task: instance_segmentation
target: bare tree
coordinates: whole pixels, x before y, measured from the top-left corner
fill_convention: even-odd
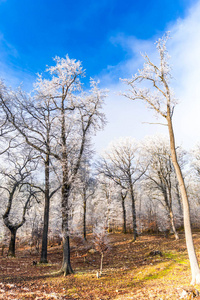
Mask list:
[[[127,232],[126,218],[126,214],[125,201],[125,200],[127,196],[128,192],[126,189],[124,192],[123,188],[120,193],[121,197],[122,210],[123,214],[123,233],[126,234]]]
[[[178,232],[177,234],[174,218],[173,205],[175,201],[173,199],[177,192],[177,180],[174,168],[172,162],[170,152],[170,148],[168,144],[168,141],[161,136],[153,136],[151,139],[147,138],[143,144],[144,154],[144,159],[145,163],[148,163],[148,170],[145,175],[146,177],[146,186],[150,189],[152,193],[160,202],[167,212],[168,216],[175,239],[179,239]]]
[[[63,263],[60,271],[66,275],[73,272],[71,265],[70,258],[69,229],[69,198],[73,182],[75,181],[77,174],[82,162],[82,158],[87,144],[89,140],[90,135],[101,129],[105,121],[104,115],[101,111],[105,93],[98,88],[98,83],[91,79],[90,84],[90,92],[84,93],[82,89],[82,85],[80,81],[84,74],[80,61],[73,60],[66,56],[66,58],[55,57],[56,65],[48,68],[49,76],[50,79],[44,79],[40,75],[36,85],[36,90],[40,99],[48,99],[51,103],[52,107],[56,114],[53,131],[56,142],[51,148],[49,153],[46,148],[38,148],[38,150],[45,155],[49,154],[56,159],[59,167],[62,171],[62,182],[61,186],[62,200],[62,225],[63,247]],[[8,116],[10,122],[12,122],[19,131],[25,138],[31,146],[31,142],[17,124],[16,119],[17,117],[13,111],[8,99],[15,99],[23,96],[15,93],[3,93],[1,101],[3,106]]]
[[[82,220],[83,228],[83,237],[85,241],[87,238],[86,234],[87,232],[87,225],[86,221],[87,211],[87,203],[90,198],[94,195],[95,191],[95,180],[91,175],[90,165],[88,161],[86,160],[85,159],[79,171],[78,180],[77,192],[80,193],[82,201],[83,213],[83,222]]]
[[[103,174],[97,174],[96,177],[96,184],[94,197],[92,197],[92,224],[95,226],[102,223],[106,226],[107,231],[110,232],[113,230],[113,221],[116,220],[118,210],[119,210],[117,203],[119,193],[118,190],[118,186],[111,180]]]
[[[33,160],[33,156],[30,151],[26,152],[22,155],[18,154],[16,155],[9,153],[8,158],[7,164],[6,168],[1,170],[0,173],[2,175],[0,189],[4,191],[5,197],[7,198],[7,202],[6,209],[3,215],[3,220],[6,227],[10,230],[11,236],[8,253],[9,256],[15,256],[15,248],[16,234],[18,229],[23,226],[26,220],[25,217],[28,208],[30,208],[31,203],[34,199],[38,201],[37,193],[40,192],[32,187],[32,172],[36,169],[36,164]],[[9,164],[11,167],[7,168]]]
[[[102,274],[103,266],[103,262],[104,254],[109,250],[108,233],[106,229],[106,226],[102,224],[99,224],[99,225],[95,227],[93,231],[94,243],[95,249],[99,252],[101,256],[100,265],[100,270],[99,274],[97,271],[97,277],[100,277]]]
[[[40,261],[43,263],[47,263],[47,250],[48,238],[49,216],[50,200],[60,186],[58,182],[56,187],[54,178],[54,188],[51,188],[50,177],[50,171],[52,171],[50,154],[51,148],[56,144],[55,140],[53,124],[56,115],[55,108],[52,104],[49,98],[41,97],[40,93],[34,90],[34,95],[28,95],[19,89],[17,93],[13,93],[2,84],[1,97],[1,105],[7,116],[8,122],[8,126],[17,130],[18,134],[23,137],[26,143],[38,152],[44,165],[44,182],[45,180],[44,188],[40,187],[40,188],[44,195],[45,200],[44,209],[44,220],[42,244],[42,248]],[[14,145],[11,138],[10,140],[9,147]]]
[[[1,155],[7,152],[9,149],[17,147],[18,143],[16,143],[16,140],[17,134],[15,131],[15,127],[9,122],[7,113],[5,111],[3,108],[1,99],[5,99],[3,97],[3,93],[7,93],[7,89],[5,88],[4,84],[0,79],[0,155]]]
[[[158,66],[151,61],[147,54],[143,55],[145,61],[143,69],[139,70],[139,73],[134,76],[130,79],[124,79],[123,81],[130,87],[129,92],[124,93],[124,96],[132,100],[138,99],[146,102],[151,109],[152,109],[165,120],[168,128],[170,144],[171,157],[175,170],[179,184],[182,199],[183,203],[184,223],[185,232],[187,248],[189,257],[192,275],[192,284],[200,283],[200,271],[194,247],[191,228],[190,213],[187,191],[181,169],[178,162],[175,141],[174,131],[172,123],[172,119],[176,100],[170,87],[170,80],[171,76],[170,71],[170,67],[168,62],[169,56],[166,47],[166,43],[169,37],[168,33],[167,35],[157,41],[157,48],[160,58],[160,65]],[[139,87],[144,81],[147,85],[152,84],[152,88]]]
[[[73,183],[74,183],[81,165],[83,156],[90,134],[101,128],[104,122],[104,116],[101,111],[103,100],[105,96],[104,92],[99,90],[97,86],[97,83],[91,80],[91,89],[89,93],[83,93],[80,78],[84,76],[84,72],[79,61],[72,60],[67,57],[65,59],[55,58],[56,65],[47,69],[52,76],[49,80],[39,78],[37,86],[37,90],[41,97],[50,99],[54,105],[57,116],[56,120],[57,147],[50,153],[57,161],[62,171],[62,185],[61,189],[62,197],[62,225],[63,247],[63,261],[61,271],[65,275],[73,272],[71,265],[70,258],[69,229],[69,198]]]
[[[98,167],[99,173],[103,174],[112,180],[125,191],[128,191],[130,195],[132,207],[132,217],[133,229],[134,241],[136,240],[137,234],[136,212],[135,203],[135,198],[134,187],[137,181],[141,178],[145,171],[146,170],[141,170],[138,157],[137,156],[138,147],[134,139],[126,138],[125,139],[121,139],[112,144],[102,157]]]
[[[107,229],[109,233],[113,230],[111,222],[112,215],[114,215],[115,221],[119,225],[117,218],[119,207],[118,203],[121,203],[120,204],[122,211],[122,223],[123,221],[122,229],[123,233],[127,234],[127,216],[125,200],[126,200],[128,194],[128,190],[127,189],[123,189],[119,184],[117,184],[111,179],[103,174],[98,174],[100,175],[96,178],[98,183],[96,197],[98,197],[98,188],[100,190],[99,192],[103,195],[100,197],[104,199],[102,203],[104,212],[106,212],[105,219],[106,219],[105,223],[107,224]],[[101,166],[99,170],[101,173]],[[99,215],[98,218],[100,218]]]
[[[194,150],[193,148],[192,155],[192,166],[196,173],[196,174],[200,180],[200,144],[197,144],[195,148]]]

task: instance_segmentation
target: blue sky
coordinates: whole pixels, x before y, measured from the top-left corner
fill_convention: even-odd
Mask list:
[[[128,57],[129,53],[113,40],[119,35],[128,36],[133,36],[140,39],[148,39],[156,34],[161,33],[165,30],[167,24],[184,15],[191,1],[175,0],[171,1],[167,0],[142,0],[138,1],[132,0],[103,0],[99,1],[91,0],[79,0],[75,1],[67,0],[35,0],[33,1],[11,0],[0,1],[0,32],[1,42],[0,49],[3,54],[4,62],[13,68],[20,69],[29,73],[33,73],[42,72],[47,64],[52,64],[52,57],[57,55],[62,57],[66,54],[73,58],[81,60],[89,76],[94,76],[106,69],[108,65],[116,65]]]
[[[154,57],[154,41],[167,30],[172,31],[173,41],[170,45],[171,54],[176,76],[181,79],[175,83],[175,92],[182,98],[190,92],[185,90],[185,79],[182,74],[192,72],[190,67],[191,63],[197,68],[195,61],[200,52],[191,54],[194,49],[199,49],[195,43],[198,38],[199,18],[195,13],[200,12],[200,5],[198,0],[136,0],[103,0],[99,1],[91,0],[80,1],[58,0],[36,0],[32,1],[12,0],[0,0],[0,76],[4,78],[9,85],[17,85],[23,81],[25,90],[30,89],[35,78],[35,74],[43,72],[46,66],[53,64],[52,58],[57,55],[62,57],[68,54],[70,58],[81,60],[88,76],[100,78],[102,86],[110,89],[109,97],[106,101],[106,112],[109,122],[104,132],[96,137],[97,148],[105,147],[109,141],[120,136],[130,135],[139,139],[149,134],[163,130],[156,127],[146,126],[141,123],[154,117],[147,112],[141,104],[130,104],[115,94],[122,88],[118,77],[127,77],[134,73],[141,64],[140,51],[146,51]],[[175,123],[176,123],[180,142],[189,147],[195,143],[195,135],[192,139],[188,127],[184,128],[182,119],[186,103],[183,99]],[[199,91],[193,98],[195,110]],[[186,68],[178,59],[182,55]],[[190,43],[192,49],[185,50]],[[188,138],[192,141],[187,144]],[[192,118],[192,110],[189,117]],[[190,83],[192,89],[192,83],[192,79]],[[194,76],[198,78],[199,74]],[[190,129],[194,132],[194,128]]]

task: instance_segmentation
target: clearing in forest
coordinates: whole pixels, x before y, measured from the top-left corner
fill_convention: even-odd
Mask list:
[[[16,252],[16,258],[0,257],[0,299],[13,299],[17,300],[34,299],[95,299],[155,299],[159,300],[170,299],[180,299],[180,295],[184,294],[183,290],[189,286],[191,277],[185,243],[184,234],[180,234],[180,241],[175,241],[173,235],[166,239],[162,236],[145,235],[138,237],[137,241],[133,243],[131,234],[109,234],[110,246],[110,251],[105,255],[103,265],[103,277],[97,278],[96,274],[99,269],[100,261],[100,257],[99,253],[87,250],[92,248],[90,241],[84,245],[72,240],[72,264],[75,274],[64,277],[53,273],[59,270],[62,260],[62,251],[61,246],[52,245],[49,249],[48,264],[33,264],[33,261],[39,261],[40,256],[36,254],[30,254],[28,249],[19,248]],[[200,261],[200,233],[194,233],[195,246],[197,251],[198,260]],[[163,255],[152,252],[159,250]],[[200,290],[200,286],[196,286],[196,289]]]

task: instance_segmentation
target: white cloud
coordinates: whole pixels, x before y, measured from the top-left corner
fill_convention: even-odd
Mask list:
[[[200,27],[200,1],[190,9],[185,19],[179,19],[170,29],[172,37],[169,47],[173,68],[173,74],[175,78],[174,87],[177,96],[180,100],[180,102],[176,109],[175,122],[175,126],[177,133],[183,142],[183,145],[193,147],[195,143],[200,140],[199,127],[200,129],[200,120],[199,116],[200,110],[200,41],[199,37]]]
[[[168,43],[168,48],[173,69],[172,74],[174,78],[172,82],[176,97],[179,99],[179,103],[176,107],[173,120],[177,143],[188,149],[193,147],[200,139],[200,68],[200,40],[199,36],[200,30],[200,0],[188,12],[184,19],[179,19],[166,28],[166,31],[170,31],[172,38]],[[133,37],[127,37],[120,35],[111,39],[111,43],[119,43],[132,56],[129,60],[122,62],[116,67],[110,67],[107,73],[103,75],[101,80],[110,90],[110,94],[107,100],[106,112],[109,123],[104,132],[98,134],[95,140],[98,148],[106,147],[110,140],[123,136],[132,136],[141,140],[144,136],[160,132],[167,133],[165,126],[143,124],[143,122],[154,122],[158,121],[153,117],[153,114],[146,109],[144,105],[138,101],[134,102],[113,94],[124,88],[120,82],[112,83],[113,72],[121,73],[123,77],[128,77],[137,72],[137,69],[142,67],[143,61],[140,56],[140,52],[146,52],[155,63],[158,58],[154,43],[159,38],[154,36],[151,40],[138,40]],[[110,83],[110,87],[106,84]]]

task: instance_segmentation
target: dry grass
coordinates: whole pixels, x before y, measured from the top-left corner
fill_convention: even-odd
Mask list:
[[[16,258],[1,257],[0,272],[0,299],[78,299],[149,299],[179,299],[179,293],[182,287],[189,286],[191,278],[184,237],[181,233],[181,240],[175,241],[172,235],[167,239],[160,236],[142,236],[133,244],[131,234],[110,234],[110,243],[111,249],[105,257],[104,263],[103,276],[98,279],[95,274],[99,268],[100,261],[100,257],[98,253],[90,254],[84,245],[79,246],[77,243],[72,243],[72,265],[76,273],[67,277],[52,275],[53,272],[59,270],[62,258],[62,252],[59,246],[49,248],[49,263],[46,265],[38,264],[33,267],[32,260],[39,260],[38,255],[30,255],[27,250],[19,249]],[[200,261],[200,233],[195,233],[194,238],[197,255]],[[152,250],[158,250],[162,252],[163,256],[148,256]],[[197,285],[196,289],[200,289]]]

